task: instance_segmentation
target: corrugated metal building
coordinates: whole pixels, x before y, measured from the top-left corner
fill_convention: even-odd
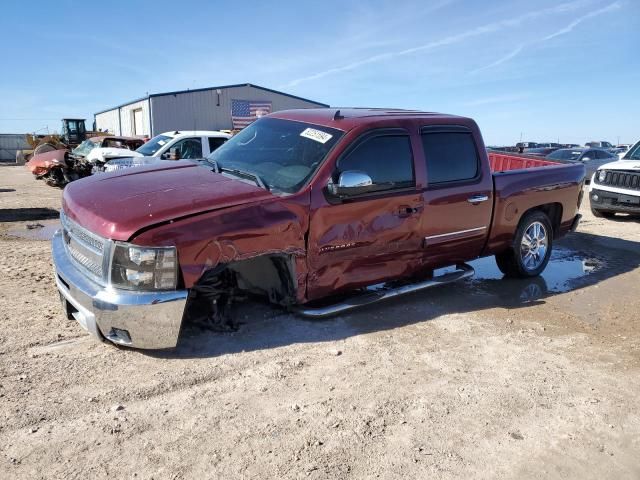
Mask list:
[[[24,134],[0,134],[0,161],[5,162],[7,161],[16,162],[16,151],[30,148],[27,142]]]
[[[96,128],[118,135],[138,135],[154,136],[163,132],[175,130],[221,130],[233,128],[231,114],[232,99],[257,102],[271,102],[271,112],[288,109],[328,107],[328,105],[274,90],[247,83],[241,84],[154,94],[94,114]]]

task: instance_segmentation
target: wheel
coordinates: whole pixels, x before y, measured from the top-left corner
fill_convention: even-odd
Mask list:
[[[592,208],[591,207],[591,211],[594,216],[598,218],[607,218],[609,219],[614,217],[615,216],[615,212],[605,211],[599,210]]]
[[[553,239],[553,230],[548,217],[543,211],[533,211],[526,214],[521,220],[516,231],[511,247],[507,250],[495,255],[496,263],[501,272],[510,277],[528,278],[537,276],[545,269],[551,255]]]

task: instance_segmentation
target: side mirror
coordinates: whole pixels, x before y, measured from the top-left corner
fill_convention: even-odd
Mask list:
[[[593,160],[589,157],[583,157],[581,161],[583,162],[587,162]]]
[[[373,184],[371,177],[367,174],[365,172],[353,170],[354,171],[346,171],[341,173],[337,184],[331,182],[328,186],[328,191],[333,195],[339,197],[346,197],[370,192],[372,190]]]

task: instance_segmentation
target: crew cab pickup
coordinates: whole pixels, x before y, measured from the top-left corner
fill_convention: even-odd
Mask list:
[[[56,281],[67,314],[100,339],[138,348],[174,348],[183,323],[203,320],[215,328],[233,327],[233,304],[252,295],[313,318],[333,314],[381,299],[468,277],[474,270],[464,262],[493,254],[505,275],[526,277],[540,274],[548,263],[554,241],[577,227],[585,177],[585,166],[493,153],[488,155],[476,123],[469,118],[413,111],[368,109],[310,109],[278,112],[259,119],[226,142],[203,162],[177,161],[90,177],[71,184],[63,191],[62,228],[52,239]],[[433,270],[450,266],[442,276]]]

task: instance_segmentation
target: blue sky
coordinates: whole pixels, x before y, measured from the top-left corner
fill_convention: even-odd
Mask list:
[[[0,55],[4,69],[0,79],[0,133],[13,133],[58,128],[59,118],[78,116],[93,120],[93,113],[149,93],[248,82],[285,91],[333,105],[415,108],[469,116],[477,120],[488,144],[511,144],[520,140],[578,142],[605,140],[630,143],[640,139],[640,0],[493,1],[458,0],[277,2],[181,1],[111,1],[106,3],[59,0],[3,3]]]

